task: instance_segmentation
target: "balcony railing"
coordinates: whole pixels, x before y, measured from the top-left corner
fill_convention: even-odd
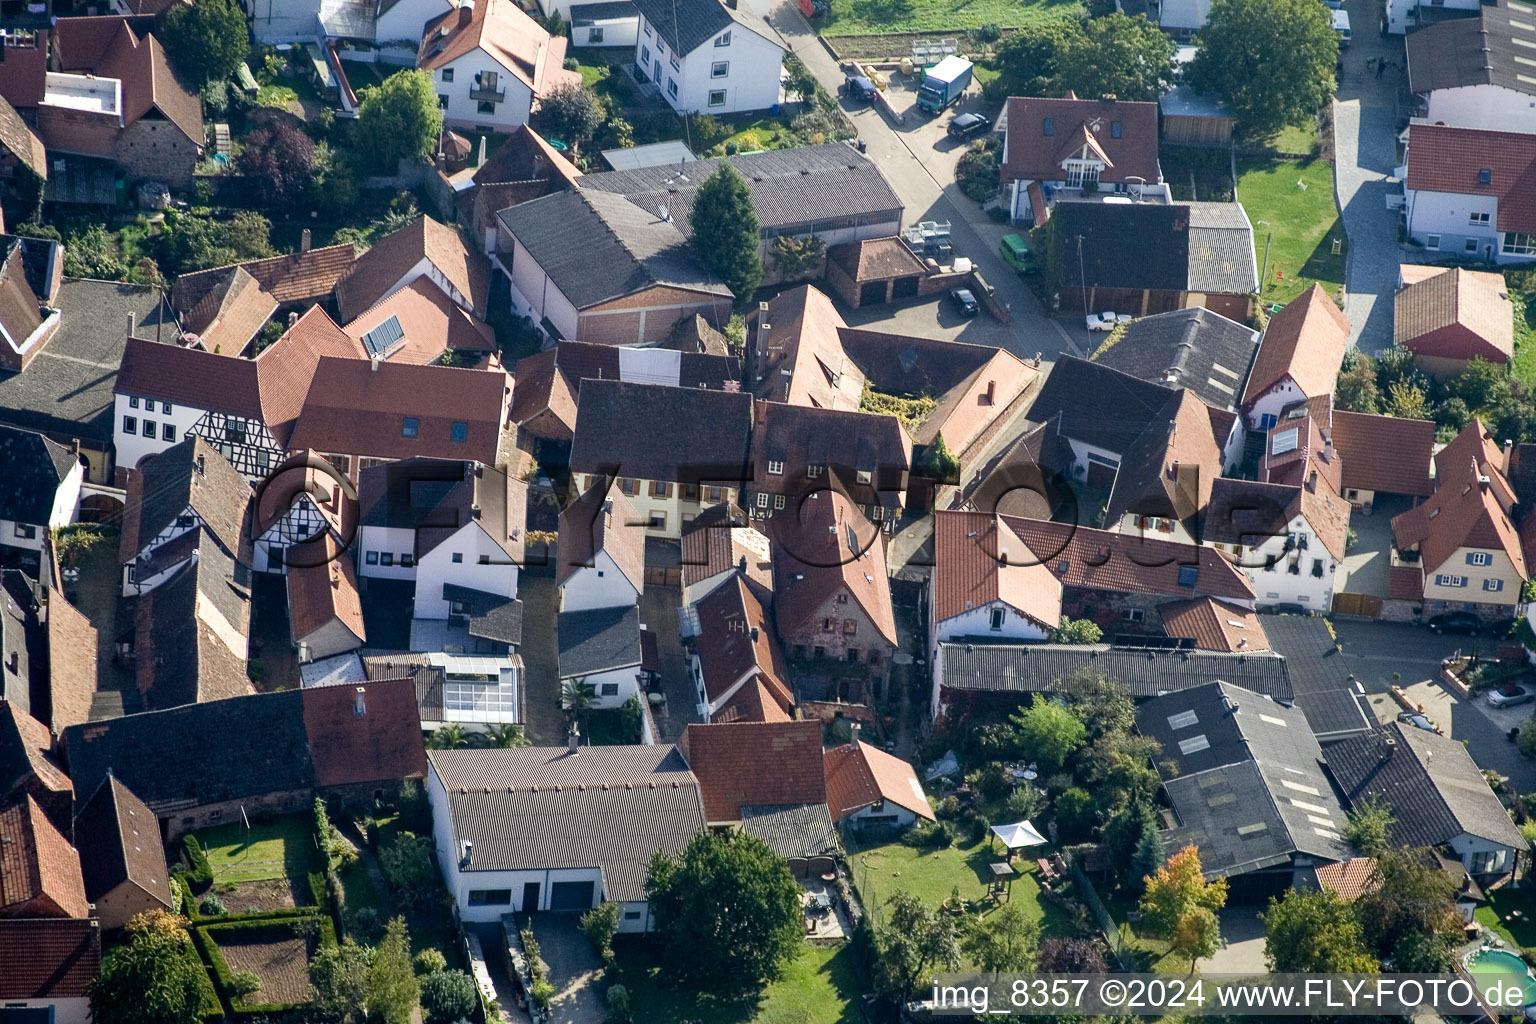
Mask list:
[[[469,96],[472,101],[499,103],[506,99],[506,92],[505,88],[499,90],[486,88],[477,85],[471,89]]]

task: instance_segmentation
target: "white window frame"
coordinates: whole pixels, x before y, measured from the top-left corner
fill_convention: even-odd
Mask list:
[[[1425,245],[1426,249],[1437,251],[1441,248],[1441,234],[1430,234],[1426,236],[1426,241]]]
[[[712,62],[710,75],[711,79],[722,79],[728,77],[730,64],[728,60]]]
[[[726,90],[721,89],[719,90],[709,90],[708,105],[711,107],[722,107],[726,105]]]
[[[769,460],[768,465],[768,473],[771,475],[783,475],[785,463],[781,460]]]

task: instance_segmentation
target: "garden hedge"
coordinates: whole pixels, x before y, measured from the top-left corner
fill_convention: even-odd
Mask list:
[[[218,944],[217,936],[238,933],[250,938],[260,938],[263,932],[269,932],[273,938],[291,938],[297,936],[289,923],[294,920],[291,916],[254,920],[228,920],[218,923],[199,926],[193,932],[194,940],[205,961],[212,966],[220,994],[238,1016],[286,1012],[307,1004],[239,1004],[231,995],[231,970]],[[334,931],[327,918],[319,917],[319,942],[324,945],[328,933],[330,944],[335,942]]]
[[[193,834],[187,833],[181,840],[183,851],[188,864],[188,870],[185,876],[192,890],[200,893],[212,884],[213,876],[211,866],[199,842]]]

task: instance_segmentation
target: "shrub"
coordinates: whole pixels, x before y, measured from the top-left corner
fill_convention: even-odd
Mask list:
[[[953,827],[949,822],[935,821],[915,825],[903,834],[902,841],[907,845],[922,849],[946,849],[953,845],[956,835]]]
[[[228,991],[232,998],[239,999],[259,991],[261,987],[261,978],[256,974],[249,971],[236,971],[229,976],[228,983]]]
[[[556,992],[555,986],[546,979],[541,979],[533,982],[530,993],[533,999],[542,1010],[547,1010],[552,999]]]
[[[182,837],[183,852],[188,864],[186,879],[194,892],[202,892],[212,883],[212,869],[202,848],[194,835],[188,834]]]
[[[609,987],[606,998],[608,1006],[607,1017],[607,1024],[627,1024],[632,1019],[631,1002],[627,987],[621,984],[614,984]]]
[[[960,816],[960,810],[958,798],[953,795],[948,795],[937,802],[934,806],[934,813],[940,820],[954,820]]]
[[[970,821],[968,829],[968,838],[971,843],[979,843],[987,838],[991,827],[989,819],[983,815],[978,814]]]
[[[581,917],[581,925],[584,933],[600,956],[611,949],[612,941],[618,929],[620,917],[620,907],[616,902],[607,901]]]
[[[450,1024],[455,1021],[470,1019],[478,1003],[478,993],[473,979],[463,971],[439,969],[422,978],[420,1000],[426,1024]]]
[[[199,913],[204,916],[221,916],[227,913],[226,907],[215,893],[210,893],[203,897],[199,904]]]
[[[984,43],[991,43],[996,41],[1001,38],[1002,32],[1001,27],[994,23],[987,23],[974,30],[974,34],[977,39]]]
[[[428,975],[446,970],[447,965],[446,958],[441,952],[435,949],[425,949],[415,955],[413,962],[414,969],[418,974]]]
[[[359,942],[365,944],[370,944],[383,934],[385,922],[381,913],[375,907],[364,907],[354,913],[348,929]]]

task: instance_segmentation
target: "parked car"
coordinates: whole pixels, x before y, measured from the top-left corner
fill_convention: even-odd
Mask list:
[[[991,120],[979,114],[967,112],[958,115],[951,120],[947,130],[949,136],[956,139],[967,139],[985,134],[991,127]]]
[[[1397,717],[1397,722],[1409,724],[1426,731],[1437,731],[1433,725],[1424,715],[1415,712],[1403,711]]]
[[[1506,639],[1510,637],[1518,620],[1512,617],[1505,617],[1493,621],[1488,624],[1488,635],[1497,640]]]
[[[976,316],[980,310],[979,304],[973,293],[968,288],[955,288],[950,291],[950,297],[963,316]]]
[[[1029,276],[1039,272],[1034,257],[1022,235],[1010,233],[1004,236],[1000,245],[1000,252],[1005,261],[1023,276]]]
[[[1474,614],[1467,612],[1448,612],[1434,617],[1429,620],[1428,625],[1431,631],[1439,634],[1450,633],[1456,633],[1476,636],[1479,633],[1483,625],[1480,619]]]
[[[876,87],[871,79],[862,75],[849,74],[845,78],[845,82],[842,91],[848,98],[862,102],[873,103],[876,92]]]
[[[1487,702],[1494,707],[1510,707],[1528,702],[1536,697],[1536,692],[1519,685],[1509,684],[1491,690],[1487,695]]]
[[[1091,331],[1111,331],[1117,323],[1134,319],[1130,315],[1111,312],[1088,315],[1085,319],[1087,328]]]

